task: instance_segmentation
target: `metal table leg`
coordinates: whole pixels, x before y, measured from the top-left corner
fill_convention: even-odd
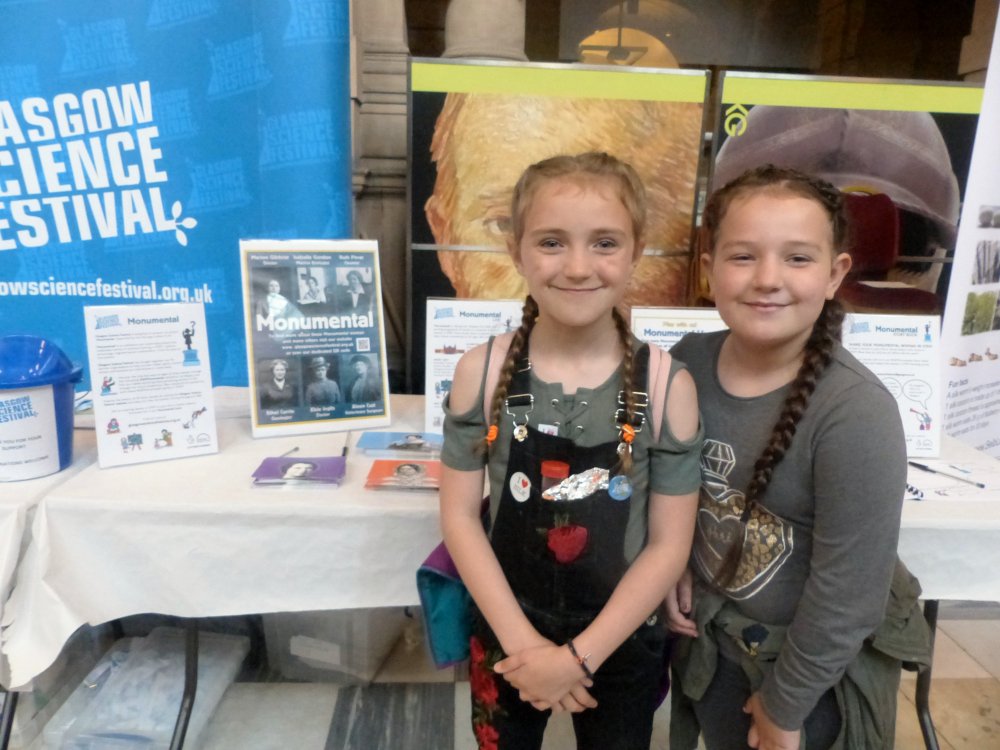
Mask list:
[[[186,635],[185,662],[185,682],[178,716],[170,746],[170,750],[182,750],[196,694],[197,686],[199,640],[198,623],[197,619],[187,619],[185,623]]]
[[[918,719],[927,750],[939,750],[936,733],[930,711],[929,700],[932,672],[931,665],[926,670],[917,674],[915,700]],[[926,600],[923,609],[924,616],[930,628],[931,636],[931,650],[932,656],[935,637],[939,603],[938,600]]]
[[[13,721],[18,699],[18,693],[13,691],[6,691],[0,691],[0,720],[0,750],[7,750],[11,738]]]

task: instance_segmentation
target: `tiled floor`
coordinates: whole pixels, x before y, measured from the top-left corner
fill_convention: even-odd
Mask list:
[[[327,684],[239,683],[231,687],[198,745],[203,750],[447,750],[475,748],[469,725],[468,684],[449,671],[435,672],[427,666],[419,640],[410,635],[400,639],[372,687],[366,690]],[[1000,750],[1000,604],[941,605],[931,697],[932,709],[941,750]],[[899,697],[896,749],[920,750],[924,745],[915,714],[913,675],[905,675]],[[575,747],[569,722],[553,720],[546,736],[545,750],[566,750]],[[652,749],[666,749],[667,712],[663,708],[657,716]]]

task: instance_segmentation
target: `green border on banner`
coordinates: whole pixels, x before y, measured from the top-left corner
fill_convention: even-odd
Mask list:
[[[979,114],[982,105],[983,89],[977,86],[889,82],[867,82],[728,75],[724,78],[722,102],[749,105],[760,105],[928,112],[964,114]]]
[[[493,64],[423,63],[413,62],[411,68],[411,90],[417,92],[433,92],[551,96],[594,99],[616,99],[704,103],[706,94],[706,71],[679,71],[603,70],[591,68]]]

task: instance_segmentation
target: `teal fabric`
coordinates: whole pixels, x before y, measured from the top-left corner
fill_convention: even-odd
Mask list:
[[[471,597],[459,576],[441,568],[446,566],[435,564],[435,557],[443,548],[443,543],[416,572],[417,587],[422,609],[429,652],[436,667],[442,669],[469,658],[469,641],[471,633]]]

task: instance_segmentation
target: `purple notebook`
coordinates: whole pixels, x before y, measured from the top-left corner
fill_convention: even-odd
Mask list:
[[[266,457],[252,475],[255,484],[327,483],[338,484],[345,478],[346,458],[342,456],[332,457],[286,457]]]

